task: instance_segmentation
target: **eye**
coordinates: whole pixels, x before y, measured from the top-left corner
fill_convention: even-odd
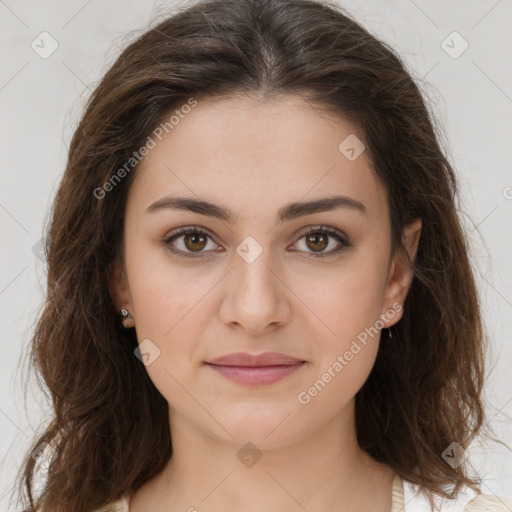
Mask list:
[[[319,258],[332,256],[337,254],[345,248],[351,246],[351,245],[346,236],[341,232],[335,229],[324,226],[309,228],[307,232],[303,234],[299,240],[300,241],[304,239],[304,244],[306,248],[305,252],[309,251],[306,249],[312,249],[313,252],[309,253],[308,257]],[[335,243],[331,244],[329,239],[334,239],[338,244],[337,248]],[[324,252],[325,248],[334,245],[333,249]]]
[[[200,228],[192,226],[180,228],[162,241],[162,245],[166,247],[173,253],[181,257],[192,258],[202,256],[203,252],[207,252],[209,239],[214,246],[209,249],[219,253],[219,250],[214,247],[220,247],[214,243],[210,234]],[[308,249],[312,249],[308,257],[316,258],[333,256],[345,248],[351,246],[346,236],[341,232],[335,229],[324,226],[309,228],[307,232],[302,235],[298,241],[305,240],[306,249],[299,252],[309,252]],[[328,251],[323,251],[332,244],[336,247]],[[339,245],[329,243],[330,239],[334,239]],[[296,252],[296,248],[291,251]]]
[[[172,235],[162,241],[162,245],[166,246],[170,251],[182,257],[200,257],[202,252],[207,246],[208,239],[211,240],[211,236],[206,232],[194,226],[189,226],[191,227],[180,228]],[[180,241],[181,247],[177,249],[172,245],[174,240],[184,239]]]

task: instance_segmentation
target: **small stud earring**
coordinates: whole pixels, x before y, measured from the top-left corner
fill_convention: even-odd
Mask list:
[[[389,327],[388,330],[388,337],[391,338],[393,337],[391,327]]]
[[[123,308],[120,312],[123,318],[121,323],[124,328],[130,328],[134,327],[135,323],[133,318],[127,310]]]

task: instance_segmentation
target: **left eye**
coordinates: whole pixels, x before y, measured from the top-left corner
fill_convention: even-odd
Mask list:
[[[200,257],[207,247],[209,238],[214,245],[216,245],[209,234],[201,229],[193,227],[180,228],[177,232],[163,240],[162,245],[166,246],[171,252],[181,257]],[[346,247],[351,245],[345,235],[331,228],[325,227],[311,228],[299,238],[299,241],[304,239],[306,246],[312,250],[308,257],[327,257],[336,254]],[[324,251],[330,244],[330,239],[334,239],[339,245],[329,251]],[[177,248],[173,244],[179,240],[181,247]],[[211,249],[219,253],[216,248]],[[297,252],[294,248],[292,251]]]
[[[313,249],[313,252],[309,254],[309,257],[326,257],[334,255],[338,253],[346,247],[350,246],[348,238],[336,230],[326,227],[321,227],[319,228],[310,228],[306,233],[302,235],[299,241],[303,239],[307,247]],[[338,243],[333,245],[336,247],[328,251],[324,251],[330,244],[328,239],[333,239]]]

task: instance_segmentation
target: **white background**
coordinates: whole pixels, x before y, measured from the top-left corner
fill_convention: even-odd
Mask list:
[[[1,107],[0,268],[0,319],[4,335],[0,339],[0,511],[15,511],[14,504],[9,504],[14,475],[31,438],[51,410],[30,376],[20,373],[45,286],[45,266],[32,252],[43,234],[43,223],[65,166],[67,146],[87,96],[124,45],[177,3],[134,0],[74,0],[70,1],[0,0],[0,103]],[[350,13],[373,33],[391,44],[407,62],[413,76],[419,80],[439,120],[449,157],[459,174],[462,197],[461,210],[472,239],[480,292],[492,343],[488,364],[490,374],[486,387],[488,420],[501,440],[512,448],[512,379],[509,367],[512,360],[512,272],[509,260],[512,253],[512,166],[511,160],[512,126],[512,0],[479,0],[437,1],[415,0],[362,0],[343,3]],[[484,493],[512,496],[512,450],[496,443],[484,446],[475,442],[468,453],[472,464],[484,478]],[[32,41],[40,41],[43,30],[58,42],[58,49],[46,59],[41,58],[31,47]],[[462,43],[452,32],[457,31],[470,46],[457,58],[452,58],[442,47],[443,41],[457,51]],[[29,394],[25,403],[22,385],[30,378]]]

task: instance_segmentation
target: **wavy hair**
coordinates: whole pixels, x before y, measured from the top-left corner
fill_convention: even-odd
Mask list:
[[[163,469],[172,454],[167,404],[134,354],[137,342],[134,330],[122,331],[107,284],[111,262],[121,257],[126,199],[137,165],[106,194],[97,194],[145,142],[155,128],[192,97],[198,100],[245,95],[265,100],[294,94],[347,118],[359,128],[376,174],[384,185],[389,203],[393,250],[403,250],[401,235],[404,225],[416,218],[422,218],[422,230],[415,261],[411,263],[414,275],[401,321],[393,327],[393,337],[381,344],[374,367],[356,397],[356,427],[359,446],[375,459],[389,465],[400,477],[421,486],[427,495],[455,496],[464,484],[476,488],[480,481],[470,476],[465,463],[453,468],[441,455],[454,440],[465,448],[484,427],[483,389],[485,336],[467,240],[457,212],[457,177],[443,150],[435,119],[402,59],[389,47],[356,22],[338,4],[311,0],[205,0],[176,10],[127,46],[94,89],[70,144],[67,165],[54,200],[46,236],[47,290],[30,345],[30,364],[49,392],[53,408],[51,422],[34,441],[19,473],[19,493],[25,495],[24,511],[89,512],[137,489]],[[36,497],[33,484],[39,465],[31,453],[46,447],[48,456],[44,485]]]

